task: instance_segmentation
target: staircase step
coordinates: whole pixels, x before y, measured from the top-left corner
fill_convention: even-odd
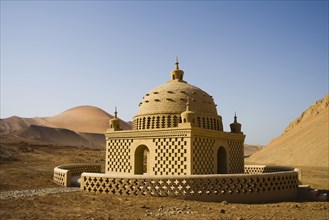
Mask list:
[[[312,188],[308,185],[299,185],[298,190],[298,196],[300,199],[304,199],[312,201],[327,201],[328,199],[328,195],[326,193],[322,193],[317,189]]]

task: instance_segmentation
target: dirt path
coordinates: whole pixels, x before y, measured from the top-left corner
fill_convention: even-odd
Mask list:
[[[34,189],[22,190],[10,191],[0,192],[0,199],[10,199],[27,197],[36,196],[43,196],[49,194],[62,193],[78,191],[81,189],[78,187],[57,187],[55,188],[46,188]]]

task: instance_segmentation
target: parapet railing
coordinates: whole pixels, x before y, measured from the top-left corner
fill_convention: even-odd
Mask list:
[[[298,173],[298,179],[300,184],[302,181],[302,173],[300,169],[291,167],[283,166],[265,165],[245,165],[244,169],[244,173],[247,174],[253,174],[268,173],[279,172],[290,171],[294,171]]]
[[[53,179],[55,183],[63,186],[67,187],[71,186],[71,177],[75,176],[80,175],[84,172],[88,172],[99,173],[101,172],[101,165],[97,164],[69,164],[65,165],[61,165],[54,168],[54,174]]]

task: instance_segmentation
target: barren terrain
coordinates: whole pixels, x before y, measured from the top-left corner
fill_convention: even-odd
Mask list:
[[[55,185],[52,180],[53,168],[58,165],[73,163],[100,163],[104,169],[105,150],[95,146],[105,146],[103,136],[80,132],[103,133],[107,126],[110,115],[102,110],[92,106],[83,106],[68,110],[54,117],[26,119],[17,117],[1,119],[0,124],[1,129],[0,156],[0,219],[7,219],[241,219],[329,219],[329,202],[291,201],[281,203],[261,204],[239,204],[191,201],[168,197],[136,196],[125,196],[87,193],[80,191],[76,188],[66,188]],[[251,157],[246,159],[248,164],[262,163],[267,164],[290,165],[302,169],[302,182],[329,193],[328,144],[328,96],[313,105],[291,124],[282,135],[273,141],[265,148],[258,146],[245,146],[245,155]]]
[[[268,145],[252,155],[246,160],[253,163],[302,166],[312,166],[328,168],[329,166],[329,95],[326,95],[324,98],[316,102],[303,112],[300,116],[290,123],[281,135],[271,141]]]
[[[281,203],[263,204],[230,204],[209,202],[189,201],[167,197],[135,196],[124,196],[88,193],[78,191],[53,194],[46,193],[36,196],[31,196],[0,200],[0,219],[258,219],[329,219],[329,202],[309,202],[293,201]],[[89,162],[104,163],[105,153],[104,149],[92,149],[77,147],[30,145],[23,143],[1,143],[0,152],[0,193],[16,190],[23,190],[59,187],[52,182],[53,168],[58,164]],[[322,189],[329,190],[328,181],[329,176],[327,168],[320,168],[302,167],[304,183]]]

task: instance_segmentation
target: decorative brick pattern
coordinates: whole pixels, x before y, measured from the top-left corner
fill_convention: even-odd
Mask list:
[[[79,165],[72,165],[72,167],[67,167],[67,168],[70,172],[72,176],[77,175],[79,175],[84,172],[88,172],[99,173],[101,172],[101,168],[100,165],[94,165],[83,164]]]
[[[67,186],[71,185],[68,183],[71,181],[67,180],[71,178],[70,177],[68,178],[67,172],[69,171],[67,170],[61,169],[56,167],[55,169],[54,167],[54,172],[53,179],[56,184],[63,186]]]
[[[263,202],[262,193],[271,193],[274,195],[282,194],[284,196],[287,191],[297,191],[298,185],[298,177],[297,172],[291,171],[283,171],[279,173],[270,173],[254,175],[246,174],[232,175],[194,175],[182,176],[160,177],[155,176],[151,177],[126,176],[97,175],[89,173],[83,173],[82,178],[81,189],[88,192],[117,194],[122,195],[143,195],[166,196],[227,196],[226,199],[231,197],[237,200],[236,195],[248,195],[257,194],[258,199]]]
[[[107,141],[106,156],[107,154],[106,163],[106,172],[130,173],[132,170],[130,151],[131,151],[130,147],[132,142],[133,142],[133,139],[109,139]]]
[[[119,139],[123,137],[132,138],[146,138],[144,137],[151,138],[156,138],[167,137],[165,138],[185,137],[190,134],[190,131],[183,130],[179,129],[175,128],[177,129],[171,129],[158,131],[154,130],[147,130],[139,131],[133,130],[119,131],[110,133],[106,133],[106,140],[108,141],[111,139]]]
[[[244,168],[244,172],[247,174],[252,174],[269,173],[275,172],[290,171],[295,171],[299,169],[289,167],[277,166],[273,166],[257,165],[259,166],[253,165],[246,165]]]
[[[243,173],[244,171],[244,154],[243,143],[241,142],[228,141],[229,147],[229,160],[230,166],[229,164],[230,169],[229,173]]]
[[[54,172],[53,179],[56,184],[64,186],[70,186],[71,181],[71,177],[74,176],[81,175],[81,173],[86,172],[100,173],[101,171],[101,165],[95,164],[70,164],[66,165],[61,165],[54,168]]]
[[[144,117],[146,116],[136,117],[134,118],[133,123],[133,129],[136,130],[155,129],[169,128],[174,127],[178,127],[178,123],[182,122],[180,114],[173,114],[175,115],[169,114],[164,114],[166,115],[160,114],[162,115],[156,115],[150,116]]]
[[[180,114],[158,114],[160,115],[147,116],[143,116],[135,117],[133,120],[133,129],[136,130],[160,129],[167,128],[178,127],[178,124],[182,122],[182,119]],[[195,126],[207,129],[222,131],[223,131],[223,126],[220,117],[216,116],[216,117],[199,116],[195,118]]]
[[[187,143],[185,138],[157,138],[152,140],[155,144],[155,161],[153,169],[155,175],[187,175]]]
[[[214,149],[213,148],[215,143],[215,139],[207,138],[195,137],[197,138],[193,138],[192,157],[192,174],[211,174],[215,173],[214,168],[214,159],[213,157],[214,153]]]

